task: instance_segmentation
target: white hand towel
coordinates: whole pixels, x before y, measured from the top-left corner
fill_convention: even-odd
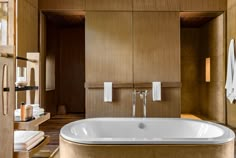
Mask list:
[[[161,101],[161,82],[152,82],[152,95],[153,101]]]
[[[112,82],[104,82],[104,102],[112,102]]]
[[[226,93],[227,97],[232,104],[234,99],[234,93],[233,95],[234,89],[234,87],[236,88],[236,78],[234,77],[236,74],[233,73],[236,71],[234,68],[235,67],[235,63],[234,46],[234,40],[233,38],[230,42],[228,53],[227,66],[227,67],[226,86],[225,84]],[[234,85],[233,87],[233,82],[235,79],[235,86]]]

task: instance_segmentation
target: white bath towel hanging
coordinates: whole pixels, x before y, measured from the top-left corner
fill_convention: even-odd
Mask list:
[[[152,82],[152,95],[153,101],[161,101],[161,82]]]
[[[104,82],[104,102],[112,102],[112,82]]]
[[[234,39],[231,39],[228,52],[227,67],[226,86],[225,84],[226,94],[228,99],[232,104],[235,97],[234,92],[234,91],[236,87],[236,79],[235,75],[236,77],[235,71],[236,71],[235,67],[235,63],[234,46]]]

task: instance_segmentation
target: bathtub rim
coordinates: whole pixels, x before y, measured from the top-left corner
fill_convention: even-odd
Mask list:
[[[213,122],[203,120],[199,120],[184,118],[159,118],[147,117],[149,118],[137,117],[134,118],[130,117],[117,117],[119,118],[113,117],[100,117],[98,118],[88,118],[71,122],[63,126],[60,131],[60,137],[64,138],[65,140],[70,141],[75,143],[91,145],[125,145],[129,144],[124,143],[124,140],[118,140],[121,138],[112,138],[112,140],[115,140],[115,144],[114,141],[112,144],[111,139],[108,138],[107,141],[104,141],[105,138],[96,138],[96,141],[94,141],[94,138],[88,139],[90,138],[82,139],[77,138],[76,140],[64,134],[63,131],[65,128],[69,128],[72,124],[76,124],[78,122],[83,123],[81,122],[94,121],[92,120],[101,121],[107,120],[118,121],[127,120],[135,121],[156,120],[182,120],[201,123],[208,124],[215,126],[219,128],[224,132],[222,136],[211,138],[168,138],[160,139],[162,138],[151,139],[153,140],[147,143],[147,139],[134,139],[132,144],[130,139],[129,141],[130,145],[147,145],[159,145],[164,144],[162,145],[169,144],[184,144],[188,145],[193,144],[223,144],[229,142],[235,139],[235,133],[229,128],[223,125],[218,124]],[[109,143],[106,142],[108,141]]]

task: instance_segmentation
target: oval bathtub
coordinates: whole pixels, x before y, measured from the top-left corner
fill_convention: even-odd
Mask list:
[[[94,150],[98,152],[98,148],[99,148],[106,153],[111,151],[117,155],[124,154],[121,151],[130,149],[137,150],[137,152],[127,151],[125,152],[136,154],[138,155],[129,154],[127,157],[136,156],[136,157],[142,155],[142,149],[145,154],[147,150],[153,155],[170,155],[165,158],[176,156],[177,153],[183,149],[194,157],[192,148],[196,149],[196,157],[199,156],[199,152],[204,152],[200,150],[205,150],[205,154],[215,158],[233,158],[234,141],[235,135],[233,131],[226,127],[221,125],[209,122],[197,120],[170,118],[94,118],[92,119],[86,119],[73,122],[66,125],[60,130],[60,155],[64,154],[68,156],[70,149],[72,154],[78,151],[78,154],[83,155],[83,158],[92,157],[90,152]],[[86,156],[85,151],[89,151]],[[74,158],[71,154],[69,158]],[[172,152],[176,153],[171,156]],[[179,154],[182,158],[184,155]],[[97,158],[97,154],[93,157]],[[161,153],[166,150],[166,153]],[[107,156],[100,156],[105,158]],[[120,157],[126,157],[124,155]],[[90,148],[94,147],[94,149]],[[101,151],[99,151],[100,155]]]

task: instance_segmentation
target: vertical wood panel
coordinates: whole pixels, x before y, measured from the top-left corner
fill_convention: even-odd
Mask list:
[[[86,0],[86,10],[108,10],[112,11],[111,10],[115,11],[120,10],[120,11],[122,10],[131,11],[132,9],[132,0],[114,0],[116,1],[112,0]]]
[[[180,0],[181,5],[180,8],[181,11],[225,11],[227,7],[227,0]]]
[[[4,58],[0,57],[0,78],[1,76],[0,82],[0,86],[1,92],[0,97],[0,123],[1,121],[0,130],[0,147],[1,145],[0,157],[8,158],[12,158],[13,154],[13,149],[14,139],[13,141],[14,135],[14,119],[13,121],[14,115],[15,95],[14,85],[15,77],[15,66],[13,58]],[[7,65],[8,72],[4,74],[7,75],[7,80],[7,84],[4,85],[3,79],[3,69],[4,65]],[[8,85],[10,89],[10,92],[4,92],[2,93],[3,88]],[[3,114],[5,110],[6,114]]]
[[[133,0],[133,10],[136,11],[179,11],[180,9],[180,0]]]
[[[102,82],[106,81],[117,82],[132,83],[133,79],[132,78],[132,13],[126,12],[87,12],[86,15],[86,70],[86,82]]]
[[[103,98],[103,89],[86,89],[86,118],[95,117],[131,117],[132,115],[132,89],[117,89],[113,90],[113,102],[111,103],[104,103]]]
[[[228,51],[229,44],[231,39],[235,39],[236,37],[236,17],[236,1],[234,0],[228,0],[227,17],[227,53]],[[235,127],[236,127],[236,108],[235,104],[230,104],[230,103],[227,99],[227,122],[230,126]]]
[[[225,121],[225,88],[224,90],[225,82],[225,44],[224,21],[224,14],[222,14],[201,27],[201,52],[200,68],[201,74],[199,75],[200,87],[200,100],[201,112],[210,118],[219,122],[224,123]],[[211,80],[209,83],[205,82],[205,58],[211,57],[211,71],[210,69]]]
[[[198,28],[181,28],[181,80],[182,84],[181,93],[181,112],[184,113],[192,113],[192,114],[201,112],[200,111],[199,102],[199,82],[200,70],[199,66],[200,56],[200,29]]]
[[[135,12],[134,15],[134,83],[145,82],[160,81],[171,82],[180,81],[180,27],[179,12]]]
[[[39,0],[39,9],[42,10],[69,10],[73,9],[78,10],[84,10],[85,8],[85,0]]]
[[[26,53],[29,52],[37,52],[38,50],[38,7],[37,3],[33,3],[34,1],[31,3],[26,0],[18,0],[18,4],[17,21],[17,55],[19,56],[26,57]],[[21,65],[25,65],[25,63],[18,61],[18,64]]]
[[[135,12],[134,15],[134,78],[134,83],[150,82],[154,81],[173,82],[180,82],[180,29],[179,12]],[[148,116],[159,117],[180,117],[180,88],[170,88],[168,89],[163,89],[163,97],[161,102],[152,102],[151,91],[149,95],[147,109],[148,107]]]
[[[84,112],[85,102],[85,92],[84,88],[85,78],[85,44],[84,29],[84,25],[79,26],[81,27],[71,28],[65,28],[60,30],[60,105],[66,105],[68,113],[69,112],[77,112],[82,113]]]

